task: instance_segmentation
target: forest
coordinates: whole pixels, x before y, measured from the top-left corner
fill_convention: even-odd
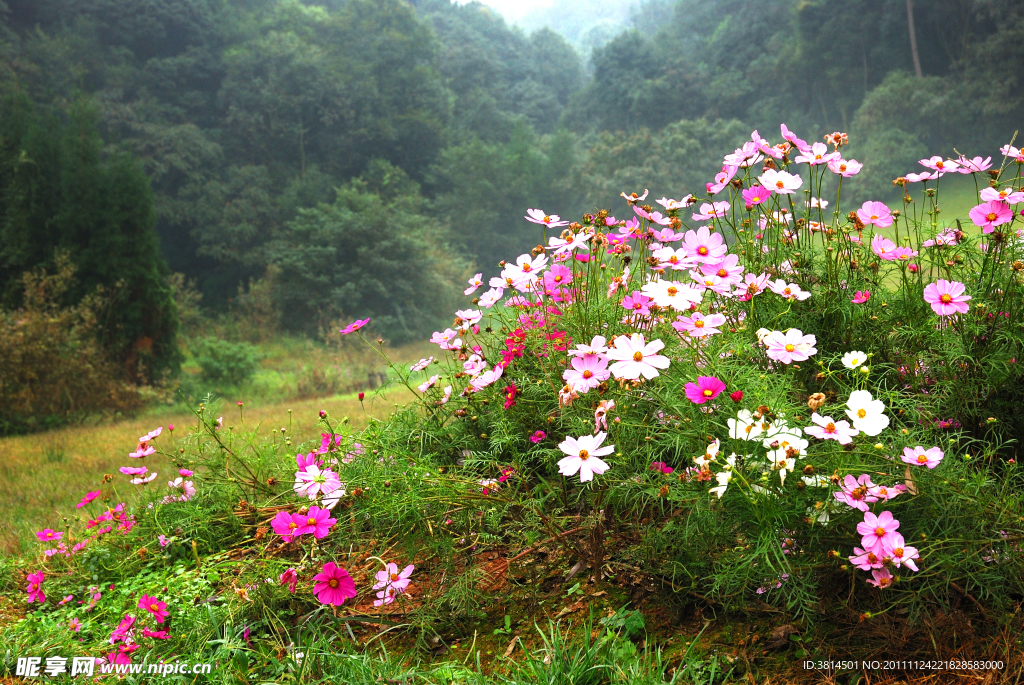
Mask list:
[[[318,339],[340,318],[372,315],[378,333],[397,344],[428,334],[443,322],[469,276],[534,245],[543,237],[522,217],[529,206],[567,217],[596,209],[602,198],[649,188],[659,194],[703,193],[703,182],[718,170],[717,151],[738,146],[752,130],[777,131],[780,123],[811,133],[849,132],[850,154],[871,172],[850,180],[843,193],[855,200],[896,197],[890,180],[932,153],[987,151],[1012,138],[1024,88],[1024,7],[1009,0],[683,0],[644,0],[615,31],[572,29],[589,4],[564,0],[545,16],[561,15],[572,40],[550,29],[520,30],[484,4],[434,0],[2,0],[0,18],[0,306],[14,312],[25,305],[24,274],[55,267],[61,250],[73,253],[74,280],[56,303],[71,307],[102,291],[101,347],[133,383],[175,376],[180,363],[176,291],[188,284],[206,312],[226,312],[257,291],[281,330]]]

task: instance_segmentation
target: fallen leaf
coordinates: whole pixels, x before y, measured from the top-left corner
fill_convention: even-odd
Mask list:
[[[515,636],[509,644],[504,653],[503,657],[507,658],[510,656],[519,640],[519,636]]]
[[[905,485],[909,494],[914,495],[919,494],[915,484],[911,471],[909,464],[905,471]]]
[[[801,632],[795,626],[787,624],[775,628],[767,642],[765,643],[765,647],[769,649],[781,649],[789,645],[789,636]]]

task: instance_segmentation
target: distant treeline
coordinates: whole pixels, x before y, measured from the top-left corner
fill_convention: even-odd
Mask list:
[[[781,121],[809,140],[838,129],[851,133],[849,155],[865,163],[872,186],[855,179],[843,197],[891,194],[889,182],[927,154],[990,154],[1013,133],[1024,87],[1024,7],[1011,0],[646,0],[610,42],[605,30],[585,61],[565,38],[546,28],[527,35],[481,4],[416,0],[0,0],[0,296],[8,310],[22,305],[22,273],[52,263],[55,248],[67,249],[78,270],[72,300],[98,285],[125,295],[113,327],[118,358],[127,363],[144,351],[151,369],[174,367],[176,321],[166,279],[168,269],[198,281],[206,306],[224,309],[243,286],[264,278],[287,329],[316,335],[340,316],[372,315],[379,332],[397,342],[421,336],[451,314],[464,277],[541,241],[537,228],[521,219],[527,206],[566,216],[609,204],[622,191],[643,190],[676,197],[702,189],[721,164],[721,155],[757,128],[774,141]],[[568,13],[588,4],[561,0]]]

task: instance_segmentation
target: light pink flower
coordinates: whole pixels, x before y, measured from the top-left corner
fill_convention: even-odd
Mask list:
[[[924,160],[920,160],[920,164],[926,167],[934,170],[940,175],[949,172],[955,171],[959,168],[959,163],[949,160],[945,160],[940,156],[935,156]]]
[[[939,173],[937,172],[909,173],[904,176],[908,182],[913,183],[937,179],[939,177]]]
[[[868,583],[880,589],[884,589],[891,586],[893,581],[893,577],[890,571],[886,568],[872,570],[872,578],[867,580]]]
[[[706,226],[702,226],[697,231],[689,230],[684,236],[682,246],[685,253],[701,263],[716,262],[722,259],[728,250],[720,233],[712,232]]]
[[[905,566],[916,572],[919,570],[914,560],[920,558],[919,552],[916,548],[906,545],[903,536],[899,533],[893,533],[890,541],[891,547],[890,558],[893,564],[898,567]]]
[[[802,178],[784,171],[780,171],[775,169],[767,169],[758,179],[760,184],[778,194],[791,194],[802,186]]]
[[[988,170],[992,165],[990,157],[983,158],[979,156],[969,159],[962,155],[956,160],[960,166],[957,171],[962,174],[982,172]]]
[[[862,570],[868,571],[872,569],[876,569],[883,568],[883,556],[875,553],[874,551],[861,549],[860,547],[855,547],[853,556],[848,557],[849,561],[856,567]]]
[[[785,299],[803,301],[810,297],[811,293],[807,291],[803,291],[796,283],[788,284],[782,279],[777,279],[776,281],[768,283],[768,288],[774,293],[781,296]]]
[[[688,317],[679,317],[677,321],[672,323],[673,328],[682,333],[686,333],[689,337],[702,338],[721,333],[718,327],[723,325],[728,321],[723,314],[713,313],[706,316],[699,311],[695,311]]]
[[[839,159],[829,160],[828,167],[832,172],[843,177],[851,177],[857,174],[864,166],[855,159],[847,160]]]
[[[864,513],[864,520],[857,525],[857,531],[862,537],[861,545],[864,549],[874,551],[878,554],[887,555],[891,552],[895,531],[900,527],[900,522],[893,517],[892,513],[886,510],[877,515],[869,511]]]
[[[568,355],[573,356],[598,356],[605,355],[608,350],[605,337],[599,335],[594,337],[589,345],[583,344],[579,344],[573,349],[568,351]]]
[[[987,187],[980,190],[980,200],[987,202],[1004,202],[1009,205],[1014,205],[1024,201],[1024,193],[1012,187],[995,188]]]
[[[719,261],[711,263],[707,263],[700,266],[700,272],[707,274],[713,274],[728,281],[733,284],[737,284],[743,282],[743,276],[744,268],[736,254],[728,254]]]
[[[992,233],[995,229],[995,227],[1009,222],[1013,220],[1013,211],[1007,203],[1002,201],[993,201],[985,202],[976,206],[970,210],[969,217],[975,225],[981,227],[985,234]]]
[[[374,602],[374,606],[380,606],[392,603],[397,595],[403,594],[410,582],[410,577],[415,569],[414,565],[408,565],[400,573],[396,563],[388,563],[385,568],[375,574],[376,583],[372,586],[372,590],[382,590],[377,593],[378,600]]]
[[[836,500],[861,511],[868,511],[868,504],[879,500],[878,496],[869,474],[863,474],[856,479],[853,475],[847,474],[841,485],[842,491],[832,492]]]
[[[815,347],[816,337],[810,334],[804,335],[800,330],[793,328],[784,333],[780,331],[772,331],[763,341],[766,346],[766,353],[769,358],[788,364],[798,361],[804,361],[817,352]]]
[[[658,269],[662,269],[681,270],[691,268],[698,264],[699,260],[692,255],[683,247],[675,249],[669,246],[664,246],[652,252],[652,256],[658,260]]]
[[[693,221],[706,221],[715,218],[720,218],[725,216],[731,206],[729,202],[725,201],[710,203],[703,203],[698,213],[693,214]]]
[[[614,445],[601,446],[607,436],[605,432],[600,432],[593,436],[587,435],[576,438],[568,437],[559,445],[559,449],[568,456],[562,459],[558,463],[560,473],[564,476],[572,476],[579,472],[581,482],[587,482],[592,480],[594,475],[600,475],[607,471],[609,465],[598,457],[614,453]]]
[[[718,395],[726,389],[726,384],[716,377],[699,376],[696,383],[690,382],[685,385],[685,394],[690,401],[696,404],[703,404],[715,399]]]
[[[417,388],[419,392],[424,393],[436,385],[440,377],[439,375],[434,375],[426,381],[418,386]]]
[[[807,142],[801,139],[787,127],[787,125],[783,123],[780,128],[782,137],[788,142],[801,151],[808,150],[810,147]]]
[[[482,277],[482,273],[478,273],[468,280],[469,287],[465,289],[464,294],[468,296],[473,293],[483,285]]]
[[[315,465],[310,465],[304,470],[295,473],[296,481],[294,485],[295,492],[299,495],[314,499],[320,494],[329,494],[341,487],[340,479],[336,473],[329,469],[319,467]]]
[[[568,221],[561,221],[559,215],[546,215],[541,209],[528,209],[527,214],[524,218],[533,223],[544,225],[551,228],[554,228],[568,225]]]
[[[192,481],[184,480],[181,476],[172,481],[168,481],[168,487],[174,489],[178,489],[182,491],[182,499],[179,501],[186,501],[196,495],[196,490]]]
[[[828,146],[821,142],[816,142],[807,149],[803,150],[801,155],[797,156],[794,161],[797,163],[807,163],[812,166],[816,166],[822,164],[827,164],[840,158],[840,154],[838,151],[832,152],[828,152]]]
[[[322,568],[321,572],[312,578],[315,582],[314,591],[318,599],[322,604],[335,606],[343,604],[346,599],[355,597],[357,594],[354,581],[345,569],[338,566],[333,562],[327,562]]]
[[[938,447],[933,447],[926,450],[921,446],[917,446],[913,448],[905,447],[901,459],[908,464],[927,466],[928,469],[933,469],[944,459],[944,452]]]
[[[847,420],[835,421],[829,416],[821,416],[814,411],[811,418],[812,422],[817,425],[804,428],[804,432],[808,434],[823,440],[835,440],[842,445],[849,444],[859,431],[852,428]]]
[[[859,220],[865,225],[873,225],[883,229],[892,226],[893,222],[893,218],[890,210],[884,203],[876,201],[866,201],[856,213]]]
[[[586,355],[582,356],[574,356],[571,361],[572,368],[564,371],[562,376],[576,394],[584,394],[590,390],[598,387],[601,383],[610,377],[607,358],[597,355]]]
[[[620,336],[615,339],[614,346],[607,354],[608,358],[617,362],[610,366],[610,372],[617,378],[623,378],[629,380],[638,380],[641,376],[647,379],[652,379],[659,375],[658,369],[667,369],[670,363],[669,358],[656,354],[666,346],[661,340],[654,340],[648,343],[642,334],[635,333],[630,336]]]
[[[956,232],[951,229],[947,229],[936,235],[934,239],[924,241],[921,247],[929,247],[936,246],[940,247],[950,245],[954,245],[958,244],[957,236]]]
[[[896,250],[897,246],[894,242],[884,237],[879,234],[875,234],[872,239],[871,246],[872,251],[879,257],[884,260],[889,261],[893,259],[892,253]]]
[[[949,316],[958,312],[965,313],[969,311],[969,306],[965,303],[973,298],[964,294],[966,289],[963,283],[956,281],[939,280],[925,287],[923,295],[926,302],[930,304],[934,312],[941,316]]]

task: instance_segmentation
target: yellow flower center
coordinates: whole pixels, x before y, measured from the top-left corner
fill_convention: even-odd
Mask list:
[[[589,370],[585,370],[582,374],[583,379],[588,379],[592,377],[593,373]]]
[[[834,423],[833,422],[829,422],[825,427],[825,432],[830,434],[835,433],[836,433],[836,428]]]
[[[669,263],[674,264],[678,263],[678,257],[674,255],[669,258]]]
[[[944,294],[940,297],[940,301],[943,303],[948,303],[952,301],[952,297],[948,294]]]
[[[634,353],[632,357],[634,361],[638,362],[642,361],[644,356],[642,352],[638,351]]]
[[[398,581],[400,577],[398,573],[393,573],[391,574],[390,575],[390,580],[393,582]]]
[[[692,325],[696,328],[702,328],[705,326],[705,322],[702,320],[695,320]]]
[[[311,526],[315,526],[318,520],[314,517],[309,517],[307,520],[307,525]]]
[[[150,611],[154,612],[158,612],[159,610],[159,606],[155,603],[150,605]]]
[[[922,454],[917,457],[917,462],[922,464],[927,463],[927,456],[923,454]]]
[[[778,181],[777,181],[776,185],[778,189],[783,189],[785,186],[784,182],[780,180]]]
[[[674,296],[678,293],[678,289],[674,287],[669,287],[667,290],[667,294],[670,296]]]
[[[329,587],[333,588],[337,588],[339,584],[337,580],[332,578],[328,583]]]
[[[840,164],[839,167],[840,171],[846,171],[847,169],[847,165],[845,164]]]
[[[587,460],[590,456],[588,451],[584,449],[585,450],[580,450],[578,455],[581,460]]]
[[[878,526],[880,527],[876,527],[875,532],[876,536],[881,537],[885,536],[887,532],[885,528]]]
[[[293,530],[297,528],[298,526],[294,521],[290,521],[288,525],[289,529]]]
[[[868,557],[868,561],[873,564],[877,562],[878,557],[872,552],[869,552]]]
[[[706,247],[702,246],[696,251],[703,256],[708,254],[708,250]]]
[[[862,419],[866,417],[867,413],[865,409],[862,408],[857,410],[857,414],[858,418]]]
[[[990,221],[995,221],[997,217],[997,214],[993,212],[989,212],[986,216],[987,220]]]
[[[788,352],[792,352],[795,351],[795,346],[792,344],[786,344],[784,349]]]
[[[714,393],[713,392],[713,391],[709,389],[705,389],[702,394],[706,397],[712,397]]]
[[[876,220],[880,217],[877,215],[871,215],[871,217],[870,217],[872,221]]]
[[[728,271],[723,268],[718,270],[717,275],[720,277],[724,278],[728,276]]]

